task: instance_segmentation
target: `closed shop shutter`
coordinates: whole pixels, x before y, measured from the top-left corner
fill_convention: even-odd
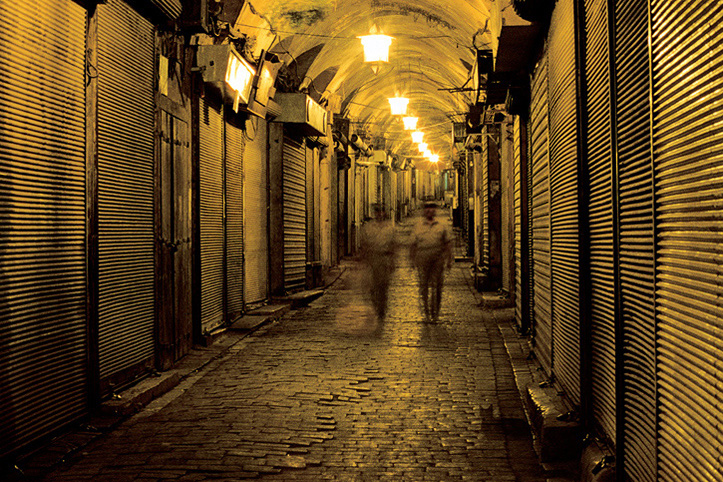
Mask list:
[[[519,330],[524,333],[529,329],[529,301],[530,287],[529,264],[529,235],[527,209],[527,157],[525,124],[519,116],[515,116],[513,127],[514,201],[514,240],[515,248],[514,252],[515,264],[515,319]]]
[[[224,320],[224,275],[225,213],[224,146],[224,122],[221,108],[203,97],[200,101],[199,138],[200,230],[201,286],[201,319],[203,332],[207,333],[222,324]]]
[[[86,324],[85,159],[85,46],[86,12],[74,2],[66,0],[41,0],[32,3],[0,2],[0,68],[3,78],[0,88],[0,223],[3,227],[0,237],[0,321],[0,453],[0,457],[82,416],[87,410]]]
[[[549,63],[550,161],[551,215],[552,247],[551,255],[554,340],[554,372],[565,392],[573,403],[580,405],[580,344],[579,269],[578,176],[576,95],[574,15],[573,0],[559,0],[554,10],[549,35],[549,57],[555,61]]]
[[[101,379],[121,373],[121,379],[132,375],[133,367],[151,363],[154,352],[154,142],[155,120],[154,87],[154,30],[152,24],[121,0],[113,0],[98,6],[98,227],[99,249],[99,351]]]
[[[490,210],[489,169],[489,144],[486,132],[482,139],[482,151],[481,155],[476,156],[475,164],[475,168],[481,175],[479,195],[480,199],[479,211],[475,214],[479,217],[479,221],[481,226],[480,251],[481,262],[484,272],[490,274]]]
[[[283,211],[284,233],[284,272],[285,290],[290,291],[304,288],[306,279],[306,164],[304,143],[285,135],[283,150]]]
[[[533,270],[533,296],[534,344],[537,357],[547,374],[551,375],[552,365],[552,341],[553,331],[551,313],[551,266],[550,189],[548,97],[547,87],[548,81],[547,53],[545,54],[535,70],[532,85],[532,110],[530,115],[531,161],[531,174],[530,178],[531,188],[531,230]]]
[[[166,16],[171,19],[175,19],[179,17],[182,11],[182,7],[181,0],[151,0],[151,4],[152,3]]]
[[[623,351],[625,389],[623,402],[625,407],[624,431],[625,471],[630,480],[652,482],[656,481],[656,424],[654,281],[653,187],[651,153],[650,92],[650,80],[648,62],[648,1],[624,0],[616,3],[616,48],[615,55],[617,96],[617,113],[616,118],[619,167],[620,230],[619,253],[622,293],[621,306],[624,330]]]
[[[265,120],[261,119],[257,121],[248,121],[247,126],[253,123],[254,127],[247,127],[250,138],[246,140],[244,158],[244,213],[245,219],[253,221],[246,223],[244,249],[245,295],[248,303],[263,301],[268,297],[268,259],[269,255],[268,246],[268,207],[267,156],[267,124]]]
[[[723,276],[721,271],[723,238],[723,137],[720,129],[723,119],[720,72],[723,68],[721,45],[723,38],[723,4],[719,2],[673,2],[653,0],[652,5],[653,90],[653,151],[655,163],[655,187],[657,247],[656,302],[658,357],[657,363],[659,415],[659,481],[723,481],[721,466],[723,459],[723,405],[721,396],[723,384]]]
[[[616,436],[616,424],[615,343],[616,339],[614,314],[615,306],[613,218],[613,204],[610,93],[608,23],[607,0],[585,0],[585,19],[587,35],[587,43],[585,47],[586,84],[588,111],[587,151],[588,155],[589,189],[590,278],[591,290],[592,406],[596,420],[614,444]]]
[[[226,205],[227,214],[226,227],[226,248],[227,266],[226,275],[227,297],[227,309],[228,319],[231,320],[242,313],[244,308],[244,271],[243,256],[244,252],[243,179],[244,131],[232,122],[227,122],[225,129],[226,155],[225,169]]]

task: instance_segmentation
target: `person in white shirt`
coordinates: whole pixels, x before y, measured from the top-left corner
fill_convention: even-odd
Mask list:
[[[424,206],[422,217],[413,230],[410,248],[411,261],[418,271],[420,296],[423,306],[425,321],[437,321],[439,316],[443,285],[444,269],[450,269],[453,261],[452,248],[452,236],[447,224],[436,220],[436,204],[428,201]]]

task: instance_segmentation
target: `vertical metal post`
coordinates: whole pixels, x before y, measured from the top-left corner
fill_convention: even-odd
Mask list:
[[[90,75],[91,72],[97,72],[98,58],[98,29],[97,6],[91,5],[88,10],[86,41],[86,211],[86,258],[87,268],[86,291],[86,318],[88,390],[90,409],[98,409],[101,400],[100,389],[99,335],[99,274],[98,201],[98,82],[97,75]]]
[[[584,430],[588,433],[592,431],[593,412],[592,403],[592,363],[591,300],[590,259],[589,195],[590,184],[587,162],[587,125],[588,127],[585,50],[587,41],[585,15],[585,0],[575,0],[574,4],[576,55],[577,127],[578,131],[577,148],[578,165],[577,169],[578,187],[579,239],[579,268],[578,277],[580,281],[580,335],[579,344],[580,362],[581,420]]]

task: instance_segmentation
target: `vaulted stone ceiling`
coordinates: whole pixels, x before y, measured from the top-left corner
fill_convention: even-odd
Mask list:
[[[352,120],[352,132],[363,132],[373,137],[382,136],[387,139],[387,148],[401,156],[418,156],[416,149],[398,117],[391,116],[387,98],[399,94],[410,98],[409,110],[420,118],[419,126],[425,133],[425,142],[447,162],[452,155],[451,136],[451,121],[461,122],[473,101],[472,92],[461,90],[472,85],[469,79],[471,66],[474,62],[476,48],[490,48],[495,51],[505,12],[513,10],[500,5],[501,0],[251,0],[255,9],[266,17],[278,35],[273,51],[295,68],[302,88],[319,99],[333,99],[336,95],[342,102],[342,115]],[[389,60],[375,76],[369,65],[363,62],[363,50],[358,36],[368,34],[374,24],[385,34],[395,37],[390,49]]]

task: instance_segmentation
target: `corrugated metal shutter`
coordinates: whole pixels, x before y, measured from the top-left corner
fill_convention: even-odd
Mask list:
[[[182,11],[182,7],[181,0],[150,0],[161,12],[171,19],[175,19],[179,17]]]
[[[607,0],[585,0],[585,17],[587,36],[585,51],[588,122],[587,143],[589,182],[589,210],[592,358],[592,402],[595,418],[611,441],[615,444],[616,434],[615,323],[614,313],[615,307],[613,215],[613,187],[612,168],[609,55]]]
[[[531,250],[534,267],[533,274],[533,298],[534,342],[536,356],[549,376],[552,369],[552,341],[553,331],[551,313],[551,250],[550,189],[548,94],[547,88],[548,80],[547,53],[546,52],[535,70],[532,85],[532,110],[530,116],[531,160],[531,173],[530,177],[531,189]]]
[[[244,144],[245,140],[243,129],[235,125],[231,122],[227,122],[225,130],[226,152],[225,172],[226,202],[227,219],[226,224],[226,246],[227,266],[226,275],[227,297],[227,312],[229,321],[244,311],[244,265],[243,261],[244,249],[244,219],[243,198],[244,194],[243,167]]]
[[[154,354],[154,283],[155,279],[154,256],[154,145],[155,119],[154,82],[154,26],[121,0],[113,0],[98,6],[98,197],[99,263],[99,350],[101,379],[138,365],[150,362]]]
[[[0,2],[0,68],[3,78],[0,88],[0,221],[3,227],[0,236],[0,321],[0,434],[0,457],[76,419],[87,411],[86,331],[85,150],[85,10],[72,1],[40,0],[27,6],[13,2]]]
[[[549,63],[550,162],[551,216],[552,246],[551,256],[554,339],[554,353],[553,362],[554,372],[565,392],[573,403],[580,404],[580,340],[579,273],[580,267],[579,252],[578,177],[576,91],[574,12],[573,0],[559,0],[554,10],[549,31],[549,57],[555,61]]]
[[[625,406],[624,430],[625,472],[631,480],[652,482],[656,480],[656,423],[654,277],[653,187],[651,154],[650,85],[648,46],[648,2],[639,0],[621,0],[616,3],[616,49],[615,53],[617,101],[616,123],[619,165],[620,233],[620,273],[622,288],[623,345],[625,389],[623,402]]]
[[[284,273],[285,289],[289,291],[304,288],[306,279],[306,168],[305,149],[303,141],[300,142],[288,136],[284,136],[283,157],[283,207],[284,229]]]
[[[723,38],[723,4],[719,2],[671,2],[654,0],[652,4],[653,34],[653,118],[657,247],[656,303],[658,352],[659,450],[659,481],[723,481],[723,405],[721,396],[723,385],[723,277],[721,269],[723,237],[723,146],[720,73],[723,68],[721,45]]]
[[[523,156],[525,156],[523,138],[523,124],[519,116],[515,116],[513,127],[514,203],[514,238],[515,248],[514,252],[515,262],[515,319],[519,330],[525,331],[529,326],[529,273],[523,268],[525,264],[524,257],[529,255],[524,249],[528,236],[526,209],[526,198],[527,182],[526,163],[523,164]]]
[[[245,142],[244,165],[245,184],[244,189],[244,215],[246,220],[254,220],[245,224],[244,260],[245,264],[245,294],[247,302],[251,303],[265,300],[268,296],[268,259],[269,255],[268,238],[268,193],[267,170],[267,122],[262,119],[254,122],[255,128],[250,128],[252,138]]]
[[[486,273],[490,274],[490,210],[489,167],[489,143],[486,128],[482,140],[482,150],[481,155],[476,156],[476,168],[481,172],[480,207],[479,217],[481,225],[480,256],[483,269]]]
[[[224,320],[224,284],[225,214],[224,145],[224,122],[221,107],[217,107],[204,98],[200,98],[199,141],[200,227],[201,287],[201,314],[202,330],[207,333],[222,324]]]

